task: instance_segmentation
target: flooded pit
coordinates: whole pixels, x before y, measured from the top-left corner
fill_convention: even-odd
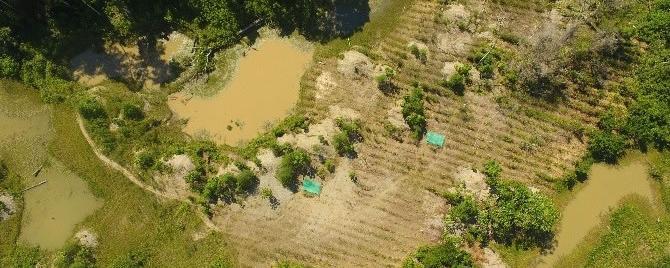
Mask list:
[[[602,215],[608,213],[610,209],[614,207],[626,196],[634,194],[653,200],[653,189],[648,174],[648,166],[645,162],[645,155],[638,153],[627,156],[619,165],[614,166],[603,164],[595,164],[592,168],[589,178],[585,185],[566,206],[563,211],[556,246],[552,254],[544,257],[540,267],[551,267],[560,257],[571,253],[593,228],[597,227],[602,221]]]
[[[181,118],[187,118],[188,122],[183,130],[191,136],[205,134],[218,143],[225,143],[231,145],[236,145],[243,141],[251,139],[264,130],[269,123],[276,121],[287,115],[298,100],[300,79],[311,61],[313,49],[296,45],[290,39],[282,38],[268,38],[262,40],[239,61],[239,65],[232,78],[225,88],[211,97],[195,96],[184,93],[178,93],[172,96],[168,102],[171,109]]]
[[[25,185],[30,186],[47,179],[47,183],[28,191],[24,195],[24,208],[21,224],[20,242],[38,246],[48,250],[56,249],[62,246],[73,233],[75,226],[96,209],[101,206],[102,202],[93,196],[85,182],[69,171],[60,163],[51,159],[48,154],[47,147],[53,136],[53,130],[51,126],[51,110],[48,106],[41,103],[35,91],[12,82],[0,81],[0,154],[8,163],[9,167],[25,179]],[[33,172],[41,166],[45,166],[37,177],[33,177]]]
[[[68,170],[60,163],[54,160],[50,160],[47,167],[42,170],[37,177],[30,179],[28,185],[34,185],[46,179],[48,182],[29,191],[24,194],[25,206],[19,240],[30,245],[36,245],[48,250],[53,250],[60,247],[73,235],[75,226],[102,205],[102,201],[95,198],[84,181]]]

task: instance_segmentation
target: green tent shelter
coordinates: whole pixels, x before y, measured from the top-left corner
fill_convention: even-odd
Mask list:
[[[426,140],[428,144],[435,146],[439,148],[443,148],[444,147],[445,137],[444,135],[433,132],[428,132],[426,135]]]
[[[320,195],[321,191],[321,184],[312,179],[308,177],[306,177],[303,181],[303,191],[309,194],[316,195]]]

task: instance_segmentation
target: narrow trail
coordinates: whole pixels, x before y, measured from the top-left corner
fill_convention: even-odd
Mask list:
[[[111,159],[104,155],[98,148],[86,129],[84,122],[80,114],[77,113],[76,118],[78,124],[81,132],[88,143],[99,160],[109,167],[122,173],[129,180],[142,189],[152,193],[161,199],[166,200],[175,200],[187,203],[193,206],[193,203],[187,200],[182,199],[177,196],[164,193],[142,182],[130,171]],[[221,229],[208,218],[204,213],[197,209],[196,212],[206,226],[211,230],[221,232]]]

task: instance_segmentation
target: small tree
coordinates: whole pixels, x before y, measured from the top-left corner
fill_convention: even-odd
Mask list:
[[[409,126],[413,133],[414,138],[418,140],[422,138],[426,130],[426,119],[423,100],[424,96],[423,90],[418,87],[414,87],[407,96],[404,97],[404,101],[402,105],[402,113],[404,118],[406,122]]]

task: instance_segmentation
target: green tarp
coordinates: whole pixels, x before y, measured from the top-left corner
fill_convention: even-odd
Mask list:
[[[434,132],[428,132],[426,136],[427,143],[438,147],[441,148],[444,146],[445,138],[445,136]]]
[[[303,181],[303,190],[308,193],[316,195],[320,195],[321,189],[321,184],[315,181],[310,178],[305,178]]]

